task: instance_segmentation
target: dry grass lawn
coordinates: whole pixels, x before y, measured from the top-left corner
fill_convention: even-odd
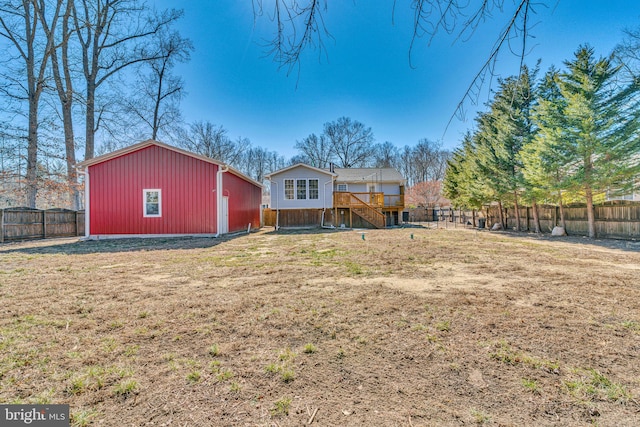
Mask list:
[[[458,230],[406,229],[365,231],[333,231],[263,232],[220,239],[167,239],[84,242],[68,239],[0,245],[0,403],[69,403],[74,425],[127,426],[307,426],[448,426],[469,425],[640,426],[640,254],[633,244],[606,247],[581,239],[554,240],[523,235]]]

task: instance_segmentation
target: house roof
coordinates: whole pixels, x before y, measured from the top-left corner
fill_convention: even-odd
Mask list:
[[[264,177],[270,179],[272,176],[277,175],[282,173],[299,167],[303,167],[317,172],[336,177],[339,176],[335,173],[333,173],[326,169],[322,169],[318,168],[302,163],[298,163],[293,165],[276,171],[269,174]]]
[[[228,168],[230,172],[237,176],[262,188],[262,184],[256,181],[237,170],[217,160],[166,144],[161,142],[150,139],[121,149],[77,163],[76,167],[81,170],[85,169],[90,166],[104,162],[151,146],[157,146],[191,157],[201,160],[205,162]]]
[[[274,176],[293,169],[301,167],[331,176],[336,177],[336,181],[353,183],[358,182],[386,182],[401,183],[405,182],[405,178],[394,168],[335,168],[333,173],[328,169],[317,168],[303,163],[298,163],[279,170],[265,176],[268,180]]]
[[[405,178],[394,168],[334,168],[335,172],[338,176],[336,181],[353,183],[358,182],[404,182]]]

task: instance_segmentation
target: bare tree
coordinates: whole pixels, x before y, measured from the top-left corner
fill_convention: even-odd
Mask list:
[[[295,165],[300,163],[307,164],[311,164],[311,161],[306,155],[302,154],[297,154],[288,159],[290,160],[286,163],[290,166]]]
[[[164,30],[181,16],[183,12],[171,9],[158,14],[152,14],[146,6],[137,0],[76,0],[73,16],[82,56],[82,66],[84,79],[86,84],[85,93],[85,159],[93,158],[95,151],[95,135],[103,119],[104,107],[96,108],[96,91],[113,76],[126,68],[138,63],[162,59],[162,54],[156,50],[149,48],[152,36]]]
[[[373,166],[376,167],[386,168],[397,167],[399,160],[399,152],[396,146],[392,142],[386,141],[381,144],[377,144],[374,148],[374,152],[375,162]]]
[[[244,150],[243,160],[237,167],[244,173],[255,180],[262,183],[264,180],[265,175],[284,167],[285,162],[283,157],[279,155],[274,151],[270,151],[261,147],[251,147],[251,148]]]
[[[53,16],[48,16],[44,7],[39,8],[39,18],[47,40],[54,46],[51,52],[51,72],[55,85],[55,90],[59,100],[63,127],[66,164],[67,191],[69,195],[69,204],[72,209],[79,209],[80,204],[77,174],[75,167],[76,159],[75,155],[76,147],[73,119],[74,89],[74,82],[70,60],[70,40],[73,34],[74,28],[71,18],[75,0],[60,1],[58,3],[59,9],[55,13],[61,12],[59,31],[48,23],[57,17]],[[41,0],[41,4],[45,3]]]
[[[471,0],[467,1],[451,0],[411,0],[410,5],[413,11],[412,34],[409,46],[409,62],[415,44],[422,38],[426,38],[429,44],[439,33],[455,34],[457,40],[465,40],[471,38],[480,25],[487,20],[502,16],[506,17],[503,22],[494,26],[498,29],[493,46],[463,95],[452,117],[464,114],[464,104],[469,101],[476,103],[479,91],[487,77],[493,75],[499,54],[506,49],[520,56],[522,67],[527,48],[527,44],[531,23],[531,15],[535,13],[534,5],[545,5],[544,1],[536,0]],[[307,49],[318,50],[321,55],[325,50],[325,39],[332,37],[325,23],[325,15],[328,10],[329,0],[276,0],[268,2],[270,8],[266,10],[263,0],[253,0],[254,14],[258,17],[265,15],[274,21],[276,26],[273,37],[269,44],[269,54],[279,63],[290,71],[299,66],[302,54]],[[393,4],[394,12],[399,2],[395,0]],[[375,7],[367,4],[360,7]]]
[[[640,78],[640,27],[637,28],[625,30],[625,36],[622,42],[617,45],[615,49],[615,54],[617,59],[621,64],[624,71],[623,75],[628,79]]]
[[[312,166],[319,168],[325,168],[329,167],[329,163],[333,160],[334,156],[330,142],[324,134],[319,136],[312,134],[300,141],[296,141],[295,148],[301,152],[306,161],[305,162]]]
[[[441,144],[437,142],[431,141],[425,138],[420,140],[413,150],[414,178],[415,182],[438,181],[444,179],[444,172],[446,168],[446,162],[449,157],[449,153],[441,148]]]
[[[238,168],[243,152],[250,147],[250,141],[245,138],[239,138],[235,141],[231,140],[228,135],[228,131],[221,125],[216,125],[210,122],[199,121],[190,125],[189,131],[183,131],[180,138],[184,147],[191,151],[234,166]]]
[[[374,149],[374,139],[372,129],[357,121],[354,121],[347,117],[342,117],[333,122],[328,122],[324,124],[324,135],[330,143],[331,149],[338,161],[338,166],[344,168],[363,167],[371,163]]]
[[[176,30],[170,33],[160,32],[155,34],[154,38],[157,45],[155,49],[161,57],[143,64],[140,68],[136,92],[124,100],[124,109],[128,114],[136,117],[141,122],[144,129],[142,138],[150,138],[158,141],[159,134],[167,136],[181,123],[181,115],[179,104],[184,94],[184,81],[178,76],[172,75],[172,69],[176,63],[189,61],[193,46],[191,41],[180,36]]]
[[[274,172],[285,167],[286,166],[286,162],[284,157],[280,155],[275,151],[270,151],[267,159],[268,165],[267,167],[268,173]]]
[[[272,39],[269,43],[269,53],[279,63],[290,72],[299,65],[302,52],[307,48],[318,49],[321,53],[325,50],[324,43],[324,38],[332,38],[325,25],[323,13],[327,11],[327,0],[308,0],[304,1],[292,0],[278,0],[274,2],[268,1],[273,9],[266,9],[263,0],[253,0],[254,16],[269,15],[276,23],[276,30]]]
[[[269,172],[266,171],[268,151],[260,147],[249,147],[244,153],[242,164],[238,166],[244,173],[259,182],[264,181],[264,175]]]
[[[444,180],[445,173],[447,168],[448,161],[452,155],[450,151],[442,149],[435,153],[436,157],[435,161],[433,165],[432,174],[432,179],[435,181],[440,181]]]
[[[407,186],[412,186],[416,182],[414,178],[414,165],[413,152],[412,147],[406,145],[400,150],[399,157],[399,171],[407,181]]]
[[[13,53],[9,55],[18,60],[22,67],[22,73],[15,70],[9,71],[2,76],[9,81],[9,87],[2,90],[7,94],[28,103],[28,113],[26,181],[26,204],[30,207],[35,208],[38,188],[37,175],[38,151],[38,135],[40,99],[46,84],[45,78],[48,64],[53,48],[52,41],[44,38],[39,28],[39,16],[46,5],[45,1],[31,0],[9,0],[0,3],[0,36],[7,40]],[[51,28],[55,29],[59,14],[57,10],[52,15]],[[60,1],[55,7],[60,8]],[[11,88],[18,89],[12,93]]]

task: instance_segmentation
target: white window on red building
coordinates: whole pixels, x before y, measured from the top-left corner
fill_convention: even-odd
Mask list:
[[[143,217],[162,217],[161,198],[161,189],[143,189]]]

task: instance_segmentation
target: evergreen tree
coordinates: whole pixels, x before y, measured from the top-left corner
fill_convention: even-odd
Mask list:
[[[640,171],[640,107],[639,103],[640,83],[637,79],[623,87],[617,86],[620,67],[613,67],[612,57],[595,59],[593,48],[583,46],[578,49],[573,60],[565,63],[567,71],[558,76],[557,81],[562,100],[566,105],[562,105],[561,125],[559,138],[558,155],[566,159],[568,176],[566,181],[567,187],[582,190],[586,201],[589,227],[589,237],[594,238],[596,234],[593,206],[594,195],[608,191],[612,193],[624,193],[630,191]],[[539,125],[544,128],[545,122],[541,121]]]
[[[567,165],[571,162],[567,158],[562,156],[559,149],[562,140],[563,118],[566,103],[562,97],[557,82],[559,72],[553,66],[546,74],[537,91],[537,102],[533,109],[532,119],[537,125],[537,132],[534,138],[524,145],[520,153],[520,158],[523,165],[523,177],[528,199],[533,203],[543,199],[557,202],[560,208],[561,226],[566,229],[565,222],[562,196],[567,187]],[[534,216],[538,215],[534,208]]]
[[[494,201],[498,202],[503,226],[507,227],[502,214],[502,205],[503,201],[513,202],[516,214],[516,229],[520,230],[519,199],[524,187],[521,161],[519,154],[521,148],[532,140],[535,131],[531,118],[531,113],[534,100],[532,83],[535,79],[536,69],[532,73],[527,67],[523,67],[522,73],[517,77],[510,77],[499,82],[499,89],[490,105],[489,111],[479,116],[478,121],[477,142],[477,162],[481,177],[491,189],[494,195]]]
[[[490,201],[479,178],[477,166],[475,163],[476,157],[475,148],[472,135],[468,132],[464,138],[462,143],[462,147],[455,150],[448,161],[442,188],[443,195],[450,200],[455,207],[463,207],[480,209],[483,204]]]
[[[499,82],[499,89],[489,107],[488,111],[480,114],[476,120],[478,129],[472,134],[467,134],[463,141],[463,147],[455,151],[449,162],[443,187],[445,195],[453,201],[455,206],[480,207],[483,203],[498,202],[501,223],[506,228],[506,223],[502,206],[504,201],[513,202],[516,214],[516,229],[520,230],[519,199],[526,189],[522,169],[521,148],[532,141],[536,131],[532,118],[532,108],[535,102],[534,89],[535,75],[538,69],[531,70],[524,66],[521,73],[518,77],[510,77]]]

